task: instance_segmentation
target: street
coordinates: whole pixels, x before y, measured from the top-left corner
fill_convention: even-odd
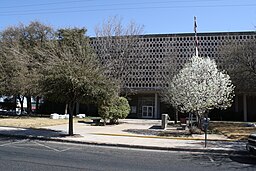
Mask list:
[[[24,139],[0,138],[0,170],[7,171],[58,171],[97,170],[111,171],[114,170],[157,170],[161,171],[166,170],[182,171],[186,170],[195,171],[204,171],[225,170],[229,171],[234,170],[256,171],[256,156],[252,156],[245,152],[238,154],[203,153],[198,153],[170,151],[147,150],[112,147],[95,146],[91,145],[64,143]]]

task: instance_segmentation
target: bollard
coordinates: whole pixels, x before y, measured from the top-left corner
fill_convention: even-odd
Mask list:
[[[166,129],[167,128],[168,118],[168,114],[162,114],[162,123],[161,127],[162,129]]]

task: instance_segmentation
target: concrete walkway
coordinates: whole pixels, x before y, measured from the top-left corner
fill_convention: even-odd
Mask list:
[[[67,136],[68,125],[60,125],[56,126],[44,127],[41,129],[28,129],[20,128],[0,127],[0,135],[5,136],[16,136],[33,138],[37,138],[47,140],[61,141],[70,142],[90,144],[104,145],[111,146],[130,147],[134,148],[157,149],[166,150],[189,151],[201,151],[224,152],[238,152],[245,151],[246,142],[229,140],[225,136],[213,134],[209,134],[208,137],[207,148],[204,147],[204,135],[194,135],[191,137],[163,137],[148,135],[138,134],[127,132],[128,129],[143,130],[148,130],[159,127],[162,121],[158,120],[129,119],[128,119],[124,119],[126,120],[121,120],[121,124],[117,125],[96,126],[92,126],[91,123],[74,123],[74,132],[76,135],[71,137]],[[160,129],[156,129],[155,131],[160,131]],[[170,127],[167,129],[175,129]]]

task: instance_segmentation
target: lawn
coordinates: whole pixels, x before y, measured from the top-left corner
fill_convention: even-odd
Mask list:
[[[212,131],[214,133],[219,133],[224,135],[231,139],[244,140],[246,140],[248,137],[252,132],[256,132],[256,127],[251,127],[245,126],[248,124],[244,122],[236,122],[216,121],[212,121],[211,123],[210,121],[209,130]]]
[[[245,122],[239,122],[215,121],[211,121],[209,127],[209,132],[222,134],[226,136],[231,139],[234,139],[243,140],[247,139],[250,133],[255,132],[256,132],[256,127],[247,127]],[[64,124],[68,124],[68,119],[58,119],[58,120],[47,118],[49,117],[28,117],[25,116],[21,117],[0,117],[0,126],[16,127],[29,128],[39,128],[49,126],[59,125]],[[82,119],[74,118],[74,123],[79,122],[86,122],[90,121],[90,117]]]
[[[0,126],[16,127],[29,128],[39,128],[49,126],[59,125],[64,124],[68,124],[68,119],[53,119],[42,117],[1,117],[0,120]],[[83,121],[88,121],[88,118],[81,119],[75,118],[74,117],[74,122]]]

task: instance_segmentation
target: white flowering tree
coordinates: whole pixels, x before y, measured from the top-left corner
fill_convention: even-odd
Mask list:
[[[172,80],[170,81],[167,95],[168,95],[170,103],[178,110],[185,113],[190,113],[194,114],[199,118],[206,116],[209,110],[216,108],[225,109],[231,106],[233,100],[234,94],[234,87],[230,79],[229,75],[223,72],[218,70],[215,61],[208,57],[204,58],[196,56],[193,56],[189,62],[180,70],[178,74],[174,76]]]

